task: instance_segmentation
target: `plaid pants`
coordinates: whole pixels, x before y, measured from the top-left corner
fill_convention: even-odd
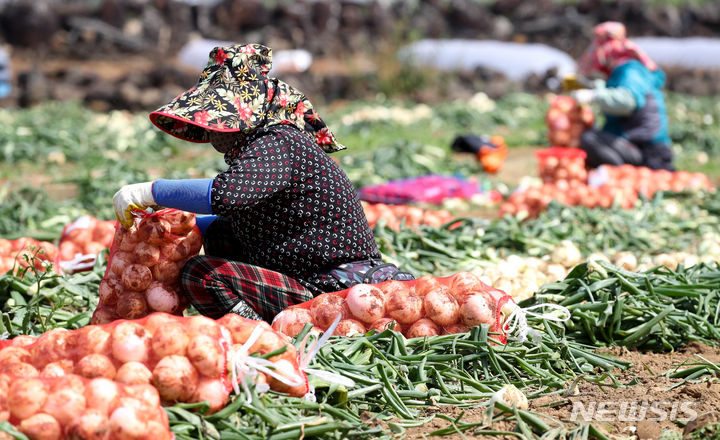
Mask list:
[[[237,251],[243,248],[242,243],[234,239],[229,218],[221,217],[211,223],[204,235],[204,246],[205,254],[194,257],[186,263],[181,273],[180,280],[183,291],[193,305],[201,314],[216,319],[232,312],[251,319],[262,319],[269,322],[281,311],[289,306],[307,301],[321,293],[342,290],[358,283],[378,283],[388,279],[405,280],[414,279],[411,274],[399,271],[394,265],[383,263],[379,260],[368,260],[342,264],[326,273],[318,273],[313,279],[299,280],[287,276],[279,272],[240,262],[245,258]]]
[[[219,318],[232,311],[245,317],[257,319],[261,318],[269,322],[281,311],[291,305],[307,301],[313,298],[312,293],[295,280],[281,273],[263,268],[217,257],[200,255],[192,258],[184,266],[181,276],[181,283],[184,291],[195,308],[202,314],[214,319]]]

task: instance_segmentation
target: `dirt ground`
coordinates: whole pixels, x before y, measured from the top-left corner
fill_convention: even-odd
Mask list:
[[[613,388],[581,381],[568,397],[558,395],[541,397],[530,401],[530,410],[534,411],[561,421],[571,421],[574,407],[578,423],[583,420],[583,409],[593,416],[587,421],[602,429],[612,438],[657,439],[663,430],[672,430],[682,434],[684,422],[693,416],[716,411],[720,403],[720,384],[716,379],[692,384],[679,379],[672,379],[664,375],[669,371],[674,371],[681,364],[700,360],[697,354],[714,363],[720,362],[720,348],[697,343],[692,343],[671,353],[647,353],[617,348],[605,352],[632,363],[632,367],[625,371],[616,371],[615,375],[623,387]],[[437,418],[423,426],[408,429],[405,437],[409,439],[427,438],[433,431],[451,426],[445,420]],[[496,436],[474,435],[472,430],[462,434],[457,434],[441,438],[452,440],[471,438],[484,439],[516,439],[516,436]],[[466,423],[483,422],[485,408],[466,410],[461,420]],[[458,417],[463,410],[451,407],[439,407],[434,411],[452,417]],[[511,430],[515,427],[506,422],[482,428],[486,430]],[[634,411],[633,407],[637,409],[637,422],[627,420]],[[703,417],[694,422],[688,422],[693,426],[702,426]],[[605,402],[605,412],[600,411],[600,402]],[[671,418],[678,420],[678,424],[671,422]],[[671,390],[667,389],[674,385],[680,385]],[[642,411],[643,404],[648,410]],[[658,412],[653,411],[653,403]],[[589,411],[594,407],[596,412]]]

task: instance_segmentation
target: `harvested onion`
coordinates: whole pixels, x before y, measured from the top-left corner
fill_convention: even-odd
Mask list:
[[[382,291],[376,287],[368,284],[357,284],[349,289],[346,299],[349,311],[361,321],[368,323],[372,323],[385,316],[385,297]]]

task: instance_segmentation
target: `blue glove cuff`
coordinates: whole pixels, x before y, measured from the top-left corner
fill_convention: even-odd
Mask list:
[[[211,199],[211,192],[213,179],[188,179],[176,180],[158,179],[153,182],[152,193],[156,203],[161,206],[165,207],[178,209],[199,214],[212,214]]]
[[[196,224],[198,227],[200,231],[203,236],[205,235],[205,232],[212,222],[217,219],[218,216],[214,215],[208,215],[204,216],[196,216]]]

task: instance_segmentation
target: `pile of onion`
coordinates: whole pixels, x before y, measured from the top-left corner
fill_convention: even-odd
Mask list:
[[[144,384],[131,385],[118,383],[102,378],[88,379],[72,374],[50,377],[20,377],[0,372],[0,419],[8,421],[30,439],[97,439],[110,438],[120,440],[130,440],[149,437],[155,440],[170,440],[174,437],[169,428],[168,416],[161,406],[158,392],[151,386]]]
[[[172,209],[165,209],[150,214],[146,214],[136,218],[134,224],[128,229],[118,225],[110,250],[110,255],[107,268],[99,289],[99,304],[92,317],[92,324],[104,324],[121,318],[128,319],[139,319],[155,311],[180,315],[187,305],[179,290],[179,276],[182,268],[188,259],[198,254],[202,246],[202,236],[195,224],[195,214]]]
[[[562,148],[555,147],[541,150],[535,152],[538,161],[538,172],[540,177],[544,183],[553,183],[564,180],[571,186],[587,183],[588,173],[585,167],[585,162],[586,154],[584,150],[573,148]]]
[[[677,192],[686,191],[709,190],[713,188],[707,175],[699,172],[656,170],[645,167],[638,167],[630,165],[613,166],[609,165],[602,165],[590,173],[594,180],[600,181],[608,185],[620,188],[630,188],[647,197],[651,197],[658,191],[672,191]]]
[[[284,353],[269,358],[291,377],[304,377],[299,369],[297,352],[288,337],[273,330],[267,323],[245,319],[233,314],[216,321],[202,316],[181,317],[159,312],[137,320],[119,320],[103,325],[91,325],[75,330],[56,329],[46,332],[36,339],[22,335],[9,341],[0,341],[0,372],[28,378],[35,377],[78,375],[89,379],[100,378],[124,384],[150,385],[158,391],[161,402],[170,404],[208,401],[212,413],[226,406],[232,384],[232,358],[259,325],[261,331],[257,340],[241,354],[245,356],[256,353],[263,355],[285,348]],[[307,393],[306,383],[294,388],[261,374],[252,379],[257,383],[267,383],[274,390],[301,396]]]
[[[404,227],[415,227],[421,225],[426,225],[436,227],[441,226],[453,220],[454,216],[448,210],[430,210],[408,205],[393,205],[381,203],[368,203],[363,201],[362,204],[370,227],[375,227],[379,220],[384,220],[389,228],[399,230],[404,224]]]
[[[52,264],[56,257],[57,253],[57,248],[52,243],[44,241],[40,241],[27,237],[23,237],[16,240],[9,240],[0,238],[0,273],[5,273],[13,269],[23,269],[29,267],[32,263],[35,270],[42,271],[46,270],[45,265]]]
[[[616,204],[624,209],[631,209],[638,200],[638,194],[631,188],[624,188],[608,184],[597,186],[578,184],[571,186],[565,181],[560,181],[553,184],[544,184],[538,187],[529,187],[511,194],[501,206],[499,213],[500,217],[506,214],[515,215],[523,215],[531,218],[536,217],[554,200],[562,204],[570,206],[582,206],[590,208],[609,208]]]
[[[58,246],[59,252],[58,257],[59,263],[65,273],[72,273],[92,268],[96,257],[99,252],[110,247],[115,233],[116,220],[109,220],[103,221],[91,216],[82,216],[63,228]]]
[[[390,327],[409,338],[466,332],[472,327],[481,324],[489,324],[492,331],[500,331],[498,324],[502,325],[506,316],[511,313],[514,303],[506,298],[502,301],[505,305],[498,311],[498,304],[506,294],[485,284],[471,272],[459,272],[451,277],[436,277],[428,275],[412,281],[389,281],[375,285],[359,284],[343,291],[322,294],[305,303],[289,307],[276,316],[273,322],[273,328],[290,336],[296,336],[306,323],[311,323],[317,329],[325,331],[337,316],[342,316],[334,334],[349,336],[365,333],[370,330],[382,331]]]
[[[583,131],[592,127],[594,120],[594,114],[590,106],[585,104],[578,104],[574,98],[567,96],[559,95],[552,98],[545,119],[548,129],[548,140],[552,146],[578,148],[580,145],[580,138]]]

